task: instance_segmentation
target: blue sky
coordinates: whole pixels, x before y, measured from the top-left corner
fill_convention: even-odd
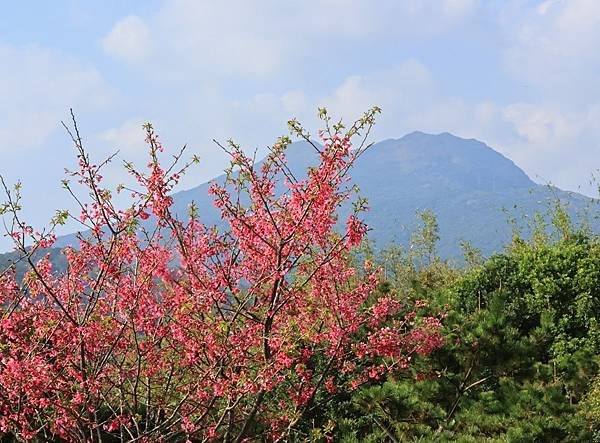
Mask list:
[[[372,139],[398,138],[410,131],[448,132],[484,141],[519,164],[536,181],[596,195],[588,179],[600,164],[600,3],[596,0],[344,0],[302,1],[270,0],[213,2],[184,0],[116,1],[58,1],[48,2],[5,2],[0,20],[0,173],[10,182],[23,180],[25,215],[36,226],[43,226],[56,209],[73,206],[59,184],[65,167],[74,166],[73,150],[60,124],[72,106],[77,114],[88,150],[99,160],[119,148],[121,158],[144,164],[142,122],[153,121],[166,146],[175,149],[186,142],[203,163],[186,178],[181,187],[191,187],[220,173],[226,160],[210,140],[234,138],[249,149],[264,147],[286,131],[286,119],[295,116],[316,130],[316,106],[326,106],[336,115],[350,120],[375,103],[384,109]],[[106,177],[116,183],[126,180],[119,167],[112,167]]]

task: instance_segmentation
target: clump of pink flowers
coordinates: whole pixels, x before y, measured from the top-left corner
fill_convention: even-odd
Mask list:
[[[320,400],[407,367],[414,353],[426,354],[442,345],[437,318],[414,319],[394,298],[376,296],[380,271],[369,264],[354,266],[350,251],[361,242],[368,228],[354,212],[346,222],[343,232],[336,231],[338,208],[353,195],[347,184],[350,167],[366,147],[353,147],[352,140],[367,135],[379,110],[375,107],[348,129],[331,123],[325,111],[321,111],[326,127],[322,134],[322,146],[315,144],[296,121],[289,122],[293,133],[308,141],[319,153],[319,163],[298,181],[286,165],[285,150],[291,139],[280,138],[260,166],[232,142],[225,149],[232,159],[226,182],[210,188],[227,228],[220,230],[202,223],[202,208],[197,208],[186,221],[173,216],[171,191],[189,165],[162,167],[159,158],[162,147],[151,125],[146,126],[150,158],[145,172],[127,166],[140,187],[131,191],[131,204],[119,210],[113,202],[111,189],[104,187],[101,169],[105,163],[93,164],[84,149],[75,124],[73,137],[80,167],[70,175],[90,194],[87,201],[80,200],[80,221],[88,231],[77,247],[62,250],[68,264],[65,272],[56,273],[48,257],[36,262],[31,258],[34,250],[51,246],[55,239],[53,229],[35,233],[19,216],[18,193],[11,193],[3,211],[12,213],[12,237],[31,269],[19,283],[10,269],[0,274],[0,430],[27,440],[101,441],[108,436],[123,441],[248,441],[258,437],[272,441],[284,440]],[[54,224],[64,222],[65,213]]]

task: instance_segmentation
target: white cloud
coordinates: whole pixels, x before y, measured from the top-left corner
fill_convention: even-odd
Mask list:
[[[141,166],[144,165],[147,153],[147,146],[145,142],[146,137],[142,119],[133,118],[126,121],[117,127],[105,130],[101,132],[97,135],[97,144],[102,145],[106,156],[118,151],[118,157],[123,160],[134,162]]]
[[[428,69],[416,60],[408,60],[393,68],[380,70],[363,75],[353,75],[345,79],[336,89],[334,93],[319,100],[319,105],[329,108],[333,114],[343,116],[348,119],[358,118],[361,114],[371,107],[376,105],[382,107],[384,111],[382,119],[390,124],[386,130],[378,132],[389,132],[395,127],[397,131],[406,126],[402,120],[412,111],[419,112],[423,107],[413,108],[418,103],[430,103],[432,96],[435,92],[436,86]]]
[[[290,114],[295,115],[299,114],[304,113],[308,110],[309,106],[308,98],[304,92],[300,90],[292,90],[294,91],[289,91],[283,94],[282,98],[281,98],[284,110]]]
[[[548,180],[567,189],[576,189],[580,187],[587,192],[591,192],[591,188],[587,185],[591,172],[599,167],[600,141],[600,129],[598,125],[600,118],[600,106],[593,106],[589,108],[572,112],[563,110],[556,106],[530,104],[532,103],[517,103],[505,107],[502,111],[504,119],[512,124],[513,130],[518,136],[508,146],[512,158],[530,171],[532,175],[543,181]]]
[[[103,49],[108,53],[128,62],[140,62],[150,55],[150,32],[144,20],[136,16],[128,16],[116,23],[111,30],[101,41]]]
[[[190,81],[195,76],[207,77],[224,75],[233,76],[237,74],[259,76],[266,75],[278,67],[287,50],[284,35],[277,37],[273,27],[279,28],[278,24],[269,23],[255,4],[242,1],[224,2],[203,2],[180,0],[168,1],[155,15],[146,18],[130,17],[116,23],[111,31],[102,40],[103,47],[110,55],[141,67],[152,67],[145,74]]]
[[[212,2],[185,0],[171,0],[164,3],[156,13],[144,18],[131,16],[117,22],[101,42],[107,53],[130,64],[137,64],[148,75],[163,79],[189,80],[195,76],[202,78],[243,77],[262,78],[272,76],[286,68],[291,69],[299,59],[317,51],[323,51],[325,47],[368,38],[395,38],[412,35],[430,35],[446,31],[472,16],[479,6],[479,0],[425,0],[381,1],[376,7],[368,0],[340,0],[293,2],[281,2],[276,0]]]
[[[15,152],[27,151],[45,145],[52,134],[61,130],[60,121],[68,117],[68,110],[71,106],[77,111],[83,112],[106,109],[114,97],[114,93],[97,69],[59,52],[38,46],[16,47],[0,43],[0,86],[0,151],[5,155]]]
[[[407,0],[395,3],[395,7],[396,13],[394,19],[401,21],[405,30],[419,35],[440,33],[458,25],[465,20],[471,17],[477,10],[480,6],[480,0]],[[385,22],[386,17],[382,15],[377,18]],[[391,18],[387,16],[387,21]]]
[[[559,140],[567,139],[576,135],[581,129],[581,121],[566,115],[558,109],[552,109],[547,107],[539,106],[527,103],[516,103],[505,107],[503,110],[503,117],[514,125],[516,132],[533,146],[537,146],[544,145],[549,146]]]
[[[591,99],[600,101],[600,53],[597,49],[597,44],[600,40],[600,3],[596,0],[565,0],[561,1],[546,1],[513,17],[514,23],[507,24],[511,42],[503,55],[509,72],[514,78],[543,93],[545,100],[560,100],[563,107],[585,103]]]
[[[468,15],[472,14],[479,5],[479,2],[476,0],[444,0],[442,3],[442,7],[444,11],[448,16],[461,18]]]
[[[144,122],[140,119],[136,119],[135,118],[124,122],[121,126],[103,131],[99,135],[99,139],[110,144],[113,147],[126,154],[137,154],[141,151],[145,151],[145,132],[143,128]]]
[[[581,184],[584,191],[591,192],[592,187],[586,186],[591,171],[599,166],[598,157],[600,146],[600,53],[597,49],[597,44],[600,40],[600,2],[593,0],[549,0],[517,8],[504,20],[503,29],[508,41],[502,55],[508,73],[518,84],[525,86],[530,96],[528,100],[502,106],[502,119],[513,127],[511,141],[507,145],[512,157],[535,175],[552,181],[559,186],[575,189]]]

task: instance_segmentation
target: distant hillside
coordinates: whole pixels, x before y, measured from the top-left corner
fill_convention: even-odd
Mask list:
[[[569,211],[574,217],[592,204],[591,198],[534,183],[525,173],[510,160],[480,141],[460,138],[448,133],[435,135],[413,132],[399,139],[388,139],[373,145],[359,160],[351,172],[353,180],[360,188],[361,195],[368,198],[370,210],[365,217],[371,229],[369,236],[381,247],[393,241],[399,244],[407,244],[416,224],[415,211],[430,209],[437,215],[440,228],[440,254],[447,258],[460,256],[460,240],[469,241],[487,255],[500,250],[510,240],[512,228],[507,221],[506,210],[517,219],[547,210],[549,203],[558,197],[568,205]],[[198,205],[202,220],[209,224],[220,224],[219,216],[208,193],[209,182],[192,189],[174,194],[175,213],[184,217],[188,206],[193,200]],[[287,156],[290,165],[298,174],[316,161],[314,150],[304,142],[291,144]],[[57,247],[73,243],[74,235],[60,238]],[[214,180],[223,180],[222,175]]]
[[[511,161],[482,142],[472,139],[463,139],[447,133],[436,135],[414,132],[399,139],[386,140],[377,144],[360,159],[360,163],[353,171],[353,177],[370,203],[371,211],[366,217],[372,229],[372,237],[381,245],[393,240],[401,244],[406,244],[415,226],[415,211],[430,209],[437,215],[440,228],[440,253],[446,257],[459,255],[459,241],[467,240],[487,255],[500,250],[511,238],[512,230],[504,210],[520,221],[524,216],[546,211],[551,203],[558,198],[566,205],[572,216],[577,217],[593,202],[587,197],[534,183],[524,172]]]
[[[441,233],[440,254],[447,258],[460,255],[460,240],[469,241],[487,255],[499,251],[511,239],[512,229],[505,210],[519,221],[523,216],[545,211],[557,197],[567,205],[571,214],[575,217],[593,202],[587,197],[534,183],[525,173],[510,160],[480,141],[460,138],[448,133],[432,135],[421,132],[413,132],[399,139],[389,139],[373,145],[358,161],[351,172],[353,182],[359,186],[361,196],[368,197],[370,209],[365,218],[371,229],[369,236],[380,247],[392,241],[406,245],[417,223],[415,212],[430,209],[437,215]],[[206,183],[195,188],[175,194],[176,213],[185,214],[187,206],[193,201],[197,202],[204,222],[219,224],[219,218],[207,193],[210,184]],[[296,174],[306,170],[307,166],[316,162],[314,150],[305,143],[293,143],[287,153],[289,163]]]
[[[21,281],[25,273],[31,269],[27,261],[22,259],[20,252],[7,252],[9,253],[0,254],[0,273],[10,267],[14,268],[16,280]],[[53,265],[53,269],[60,273],[62,270],[66,269],[67,262],[65,257],[59,248],[51,248],[44,250],[39,250],[34,253],[32,257],[33,261],[36,262],[48,254]]]

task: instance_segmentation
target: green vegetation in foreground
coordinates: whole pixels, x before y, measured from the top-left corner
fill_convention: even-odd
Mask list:
[[[445,312],[444,329],[446,347],[430,356],[416,361],[414,372],[405,378],[382,380],[352,392],[341,393],[335,400],[314,413],[304,435],[314,440],[329,430],[335,441],[347,442],[420,441],[496,442],[579,442],[600,441],[600,381],[598,375],[600,347],[600,238],[583,228],[574,228],[562,207],[557,207],[550,227],[539,218],[532,240],[525,241],[517,232],[505,252],[483,261],[475,248],[463,243],[466,266],[458,268],[438,258],[435,246],[439,238],[435,217],[429,211],[422,214],[422,227],[413,237],[411,250],[391,248],[374,257],[385,268],[385,277],[379,290],[406,300],[427,300],[432,313]]]

